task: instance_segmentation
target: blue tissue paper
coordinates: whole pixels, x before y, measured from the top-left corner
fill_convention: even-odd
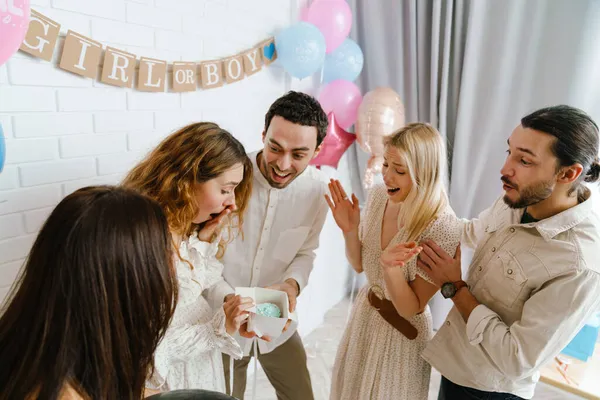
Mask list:
[[[593,355],[596,343],[598,339],[600,328],[600,313],[593,316],[571,341],[562,352],[564,354],[576,358],[585,362]]]

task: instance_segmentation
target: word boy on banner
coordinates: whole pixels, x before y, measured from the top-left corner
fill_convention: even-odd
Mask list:
[[[138,60],[135,55],[109,46],[104,51],[101,43],[69,30],[66,36],[59,64],[60,68],[75,74],[94,79],[110,85],[131,88],[135,86],[138,90],[152,92],[165,92],[168,66],[167,61],[142,57]],[[271,64],[277,57],[275,49],[274,38],[270,38],[257,46],[234,56],[219,60],[200,62],[172,62],[172,92],[196,91],[199,86],[204,89],[220,87],[225,83],[234,83],[261,70],[262,66]],[[58,39],[61,25],[32,9],[29,28],[20,50],[47,61],[51,61]]]

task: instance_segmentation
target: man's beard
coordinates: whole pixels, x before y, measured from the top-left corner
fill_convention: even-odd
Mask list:
[[[501,180],[506,184],[512,187],[520,197],[515,201],[511,200],[506,194],[503,199],[510,208],[519,209],[527,207],[538,203],[548,198],[552,194],[554,187],[554,183],[552,180],[546,181],[542,181],[524,188],[520,189],[506,178],[502,176]]]

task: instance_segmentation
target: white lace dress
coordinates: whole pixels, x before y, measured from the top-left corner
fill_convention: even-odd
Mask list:
[[[370,285],[379,285],[384,291],[385,297],[389,300],[379,260],[382,253],[381,242],[382,221],[388,197],[384,186],[380,185],[373,188],[370,194],[365,213],[361,218],[360,235],[362,246],[362,266],[368,280],[368,285],[361,289],[355,301],[350,319],[338,348],[332,376],[331,400],[427,400],[430,375],[430,367],[420,354],[432,336],[432,324],[431,315],[428,305],[423,313],[416,315],[409,319],[419,332],[416,339],[409,340],[382,318],[367,300],[367,292]],[[425,230],[418,241],[428,238],[434,241],[453,256],[461,236],[453,210],[449,208],[438,216]],[[414,258],[404,268],[406,281],[413,281],[418,275],[427,281],[432,282],[425,272],[420,270]],[[401,228],[387,246],[405,242],[408,234]]]
[[[240,360],[243,354],[236,340],[225,331],[225,315],[222,306],[214,311],[202,295],[203,291],[219,283],[222,279],[223,266],[216,258],[218,240],[212,243],[202,242],[194,236],[181,243],[179,250],[181,257],[193,265],[193,269],[175,255],[175,259],[179,288],[179,298],[173,319],[155,354],[155,372],[146,383],[147,388],[165,391],[183,389],[202,389],[225,392],[225,385],[222,361],[222,352]]]

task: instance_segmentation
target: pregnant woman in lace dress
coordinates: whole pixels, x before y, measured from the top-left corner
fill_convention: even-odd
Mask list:
[[[370,193],[364,215],[361,219],[357,198],[348,199],[340,183],[336,180],[330,183],[331,198],[326,197],[337,223],[344,233],[347,256],[354,269],[367,275],[368,285],[360,291],[355,303],[350,320],[339,346],[333,371],[331,400],[362,399],[426,400],[429,386],[430,366],[419,356],[432,334],[431,316],[427,303],[438,289],[424,272],[417,268],[415,255],[419,253],[418,241],[428,238],[436,242],[450,254],[454,254],[460,238],[455,215],[449,206],[444,186],[445,151],[440,133],[427,124],[418,123],[409,125],[389,137],[386,142],[383,172],[385,185],[375,186]],[[392,325],[385,319],[369,301],[369,292],[389,304],[394,321],[405,320],[416,329],[410,339]]]
[[[213,309],[201,294],[222,280],[222,265],[219,260],[225,250],[226,239],[242,227],[241,217],[250,195],[252,180],[252,166],[241,143],[228,132],[213,123],[196,123],[185,127],[168,137],[128,174],[122,185],[136,190],[156,200],[163,208],[168,220],[173,241],[174,262],[179,288],[179,296],[173,320],[155,354],[155,369],[146,384],[147,394],[178,389],[203,389],[225,392],[225,385],[222,362],[222,352],[241,359],[242,352],[233,335],[247,316],[246,310],[252,306],[250,299],[233,298],[217,309]],[[234,219],[237,226],[231,225]]]

